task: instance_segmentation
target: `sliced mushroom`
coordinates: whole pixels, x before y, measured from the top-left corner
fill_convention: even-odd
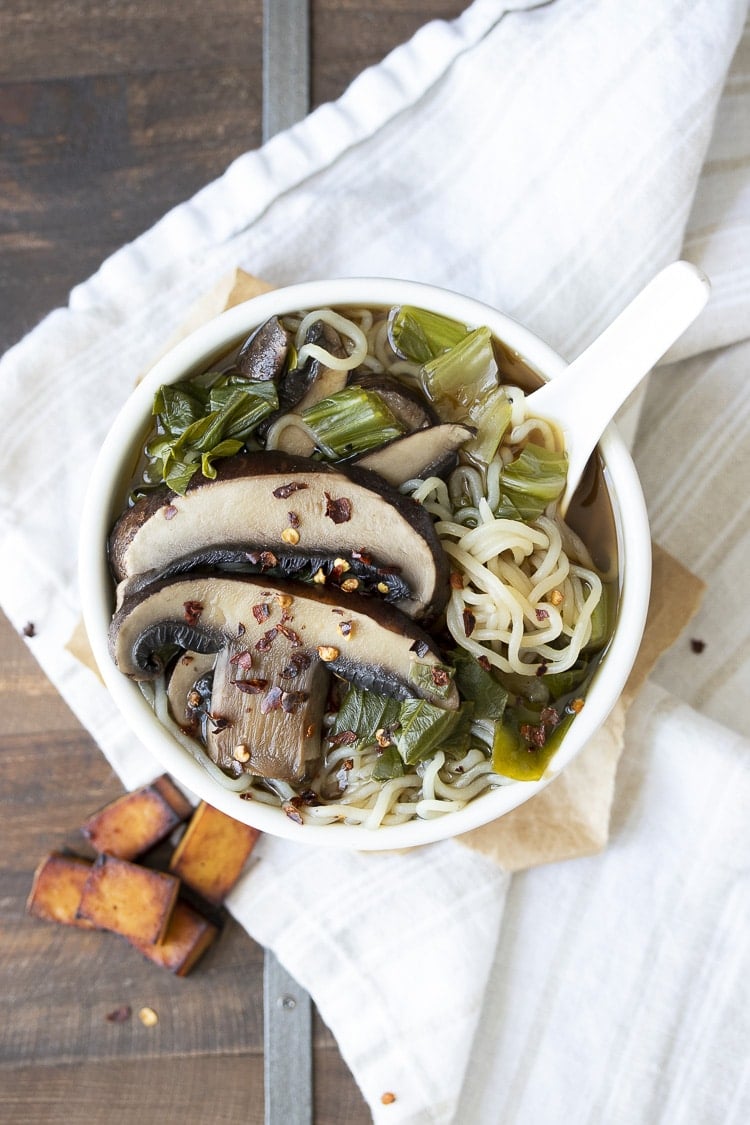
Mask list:
[[[346,384],[348,372],[326,367],[320,360],[310,357],[304,365],[287,373],[280,381],[279,396],[282,411],[287,411],[293,408],[298,412],[327,396],[343,388]],[[344,358],[347,353],[339,334],[332,326],[322,321],[315,321],[305,333],[304,343],[318,345],[337,358]]]
[[[211,754],[221,765],[240,762],[247,771],[269,777],[298,779],[320,751],[320,729],[329,671],[365,689],[398,698],[424,698],[448,710],[458,707],[458,693],[431,638],[396,609],[356,596],[338,599],[325,590],[253,577],[195,574],[154,584],[125,599],[111,622],[109,637],[111,654],[120,671],[135,679],[153,679],[161,670],[160,650],[172,643],[196,653],[220,653],[214,668],[207,742]]]
[[[392,486],[397,487],[410,479],[446,475],[457,463],[457,452],[466,441],[473,437],[476,431],[472,428],[458,423],[444,423],[406,435],[357,458],[354,464],[377,473]]]
[[[198,708],[190,699],[191,692],[198,690],[198,695],[203,693],[195,687],[214,667],[216,657],[214,653],[203,654],[191,651],[184,651],[177,659],[171,671],[167,686],[167,698],[170,714],[177,724],[186,728],[197,728],[196,719]]]
[[[314,649],[295,648],[292,652],[285,644],[273,644],[264,652],[247,648],[243,638],[236,638],[219,654],[214,674],[210,717],[206,725],[206,744],[209,755],[220,767],[229,772],[241,770],[256,776],[291,781],[300,780],[321,751],[322,721],[327,698],[330,674]]]
[[[120,582],[136,575],[160,571],[206,548],[235,547],[247,552],[270,552],[272,557],[291,544],[308,554],[370,554],[406,582],[411,594],[397,605],[412,617],[433,616],[442,610],[449,595],[449,565],[430,516],[419,504],[385,485],[379,476],[357,467],[334,467],[284,454],[265,452],[229,458],[217,464],[217,478],[211,481],[196,473],[184,497],[176,495],[164,485],[145,496],[119,518],[109,540],[110,561],[115,579]]]
[[[290,344],[289,335],[275,315],[260,326],[242,345],[237,356],[235,366],[240,373],[253,379],[266,381],[279,378],[283,375]]]
[[[218,576],[210,574],[193,574],[156,583],[125,599],[111,621],[109,637],[112,656],[121,672],[136,679],[151,679],[161,671],[160,650],[170,644],[199,653],[220,652],[230,639],[240,639],[247,651],[261,653],[275,646],[285,652],[312,646],[331,671],[361,687],[399,698],[419,697],[451,709],[457,706],[457,693],[452,685],[425,682],[425,670],[442,667],[442,658],[431,637],[397,609],[353,594],[345,597],[320,588],[250,576]]]

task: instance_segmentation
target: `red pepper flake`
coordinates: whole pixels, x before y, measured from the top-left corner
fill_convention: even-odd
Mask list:
[[[264,633],[262,637],[257,641],[254,647],[257,651],[266,652],[270,650],[272,644],[278,633],[277,628],[273,627]]]
[[[246,552],[246,556],[248,560],[255,565],[260,565],[261,570],[267,570],[277,566],[278,562],[277,556],[272,552],[268,550],[259,552]]]
[[[706,647],[706,644],[703,640],[695,638],[690,639],[690,647],[692,652],[696,654],[702,654]]]
[[[284,712],[294,714],[299,708],[309,697],[309,693],[304,691],[295,691],[291,692],[283,691],[281,697],[281,707]]]
[[[342,745],[349,745],[356,741],[357,736],[355,730],[345,730],[328,737],[327,740],[332,747],[336,747]]]
[[[340,634],[345,637],[350,637],[353,629],[353,622],[350,620],[338,622],[337,629]]]
[[[529,744],[529,748],[542,748],[546,742],[547,734],[546,728],[542,725],[537,725],[526,723],[520,725],[519,730],[522,738]]]
[[[300,646],[302,642],[298,633],[284,624],[278,624],[278,632],[286,638],[294,648]]]
[[[245,625],[239,621],[237,629],[237,637],[241,637],[245,635],[246,629]]]
[[[289,524],[291,528],[295,529],[299,528],[301,522],[298,513],[294,511],[288,511],[288,516]]]
[[[132,1012],[132,1008],[128,1005],[121,1005],[105,1015],[106,1021],[114,1023],[123,1023],[130,1019]]]
[[[254,799],[254,796],[250,790],[246,790],[239,795],[241,799],[249,801]]]
[[[302,792],[300,796],[301,803],[305,806],[312,807],[320,806],[322,802],[316,793],[313,790],[309,789]]]
[[[476,617],[471,611],[465,608],[462,614],[465,636],[470,637],[476,625]]]
[[[24,626],[22,630],[23,636],[30,638],[34,637],[36,634],[36,628],[33,622],[27,622]]]
[[[579,714],[583,709],[586,701],[582,698],[577,698],[568,703],[568,708],[571,712],[575,714]]]
[[[270,608],[269,603],[256,603],[252,608],[252,612],[258,624],[262,624],[270,617]]]
[[[452,589],[461,590],[464,586],[463,576],[459,572],[453,571],[450,574],[450,585]]]
[[[247,670],[251,668],[253,664],[253,659],[251,653],[244,649],[243,651],[235,653],[230,659],[229,663],[242,669]]]
[[[298,809],[295,805],[293,801],[287,801],[282,804],[282,809],[286,816],[297,824],[302,825],[303,823],[303,819]]]
[[[184,619],[189,626],[195,626],[200,618],[204,608],[202,603],[198,601],[190,600],[183,603],[184,611]]]
[[[429,650],[429,646],[427,642],[418,638],[410,647],[410,652],[414,652],[419,658],[423,657]]]
[[[282,702],[282,689],[277,686],[273,686],[268,691],[261,702],[260,707],[261,714],[266,714],[273,710],[280,709]]]
[[[489,672],[491,668],[491,663],[488,657],[484,655],[477,656],[477,662],[484,670]]]
[[[542,663],[537,666],[536,673],[536,677],[541,677],[547,674],[548,670],[548,665]]]
[[[444,668],[437,666],[433,666],[431,669],[431,677],[436,687],[443,688],[449,685],[450,679],[449,672]]]
[[[188,666],[194,662],[194,656],[188,653],[184,654],[179,662],[184,666]]]
[[[326,499],[326,507],[325,514],[329,518],[336,524],[347,522],[351,519],[352,511],[352,505],[350,499],[343,497],[334,500],[327,491],[323,493]]]
[[[559,713],[554,707],[544,707],[540,713],[540,723],[547,727],[552,728],[558,725],[560,718]]]
[[[230,726],[230,720],[227,718],[222,716],[210,715],[211,720],[213,724],[213,733],[218,734]]]
[[[303,651],[302,653],[293,653],[290,658],[289,663],[279,674],[282,678],[294,678],[309,667],[312,661],[312,655]]]
[[[171,504],[164,508],[164,517],[166,520],[170,520],[174,518],[178,513],[178,508]]]
[[[381,1103],[385,1105],[392,1104],[396,1101],[396,1094],[390,1091],[385,1091],[381,1096]]]
[[[372,557],[365,550],[352,550],[351,555],[352,558],[361,562],[367,566],[372,566]]]
[[[255,677],[245,680],[233,680],[232,683],[237,689],[246,694],[259,694],[268,686],[268,680],[260,677]]]
[[[294,481],[278,487],[272,493],[273,496],[278,499],[286,499],[292,494],[297,491],[305,489],[308,487],[307,483]]]
[[[538,606],[535,610],[535,614],[537,621],[543,621],[548,619],[549,617],[548,611]]]

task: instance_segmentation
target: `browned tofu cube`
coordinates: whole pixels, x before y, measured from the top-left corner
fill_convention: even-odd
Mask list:
[[[178,901],[175,906],[165,936],[159,944],[150,944],[137,941],[130,941],[136,948],[154,963],[180,976],[186,976],[215,939],[219,932],[217,927],[184,902]]]
[[[27,902],[27,910],[33,916],[47,920],[88,929],[94,928],[94,924],[89,920],[77,915],[84,886],[92,867],[90,860],[53,852],[40,862],[35,872],[31,890]]]
[[[167,776],[163,775],[150,784],[119,798],[94,814],[82,825],[81,831],[97,852],[109,854],[124,859],[134,859],[162,840],[180,823],[189,817],[192,807],[185,797]]]
[[[90,871],[83,888],[77,917],[88,919],[96,927],[117,933],[131,940],[148,944],[158,943],[164,936],[179,892],[179,880],[172,875],[143,867],[107,854],[99,856]]]
[[[169,867],[183,882],[210,903],[221,904],[236,882],[259,834],[258,830],[244,824],[202,802],[197,808],[172,856]]]

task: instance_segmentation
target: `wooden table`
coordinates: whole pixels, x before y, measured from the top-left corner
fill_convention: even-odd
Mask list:
[[[180,981],[145,962],[116,938],[57,927],[27,918],[23,909],[35,864],[49,850],[76,841],[75,829],[85,816],[121,792],[121,785],[98,750],[35,664],[32,638],[24,642],[0,614],[0,746],[2,778],[0,834],[0,1122],[9,1123],[241,1123],[263,1122],[262,950],[232,921],[192,977]],[[223,171],[233,158],[260,142],[262,0],[2,0],[0,21],[0,352],[15,342],[109,254]],[[339,96],[350,80],[433,17],[453,18],[466,6],[465,0],[312,0],[312,100],[315,105]],[[357,1125],[371,1118],[329,1031],[315,1018],[315,1123]],[[159,1024],[147,1029],[135,1015],[145,1005],[158,1012]],[[106,1017],[121,1005],[130,1005],[134,1015],[122,1023]]]

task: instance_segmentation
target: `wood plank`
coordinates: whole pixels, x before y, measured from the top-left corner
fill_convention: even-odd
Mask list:
[[[135,74],[164,69],[165,64],[184,71],[209,64],[252,65],[256,55],[259,66],[263,0],[213,0],[210,4],[170,0],[141,0],[137,3],[111,3],[106,0],[47,0],[42,4],[29,0],[4,0],[0,8],[0,42],[13,46],[0,55],[0,80],[25,81],[86,75]]]
[[[59,1065],[0,1068],[0,1115],[5,1125],[53,1125],[89,1125],[105,1121],[110,1125],[130,1125],[134,1122],[191,1125],[260,1125],[263,1121],[263,1081],[261,1056],[255,1053],[240,1053],[172,1058],[116,1059],[104,1065],[88,1061],[71,1066]],[[342,1088],[339,1081],[341,1064],[331,1047],[316,1051],[317,1082],[315,1100],[315,1121],[322,1125],[367,1125],[372,1119],[357,1087]]]

